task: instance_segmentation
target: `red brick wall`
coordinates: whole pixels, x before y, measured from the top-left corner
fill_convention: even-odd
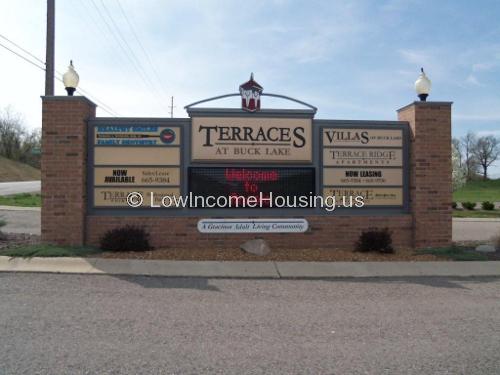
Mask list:
[[[83,97],[73,96],[75,97],[43,97],[42,124],[42,143],[41,168],[42,188],[41,235],[43,243],[51,243],[65,245],[80,245],[84,243],[85,235],[86,197],[87,124],[88,119],[95,117],[95,105]]]
[[[333,216],[329,217],[321,216],[309,216],[305,218],[309,221],[310,230],[304,234],[202,234],[197,231],[198,217],[179,217],[175,218],[157,217],[123,217],[101,216],[87,216],[87,242],[91,245],[98,245],[99,239],[107,230],[129,224],[147,227],[148,231],[151,235],[152,245],[157,248],[236,248],[246,240],[254,238],[262,238],[269,240],[270,246],[278,248],[294,248],[294,249],[315,247],[330,248],[353,248],[354,243],[358,238],[362,230],[372,227],[384,228],[389,227],[393,232],[393,242],[396,247],[412,247],[412,216],[408,214],[396,216],[379,216],[375,217],[365,216]]]
[[[416,102],[398,111],[399,120],[409,122],[411,130],[410,163],[410,205],[413,216],[414,234],[414,246],[418,248],[447,246],[451,244],[452,234],[452,223],[451,144],[451,103],[435,102]]]
[[[43,97],[42,185],[42,242],[65,245],[98,244],[100,237],[109,229],[129,224],[145,226],[151,234],[153,246],[177,248],[185,247],[237,247],[247,239],[258,237],[268,239],[272,247],[305,248],[309,247],[352,248],[362,230],[372,227],[392,229],[395,247],[424,247],[449,245],[451,241],[451,108],[451,103],[417,102],[399,110],[399,120],[408,121],[412,130],[411,155],[411,214],[392,216],[318,216],[306,217],[310,224],[310,230],[304,234],[243,235],[239,234],[202,234],[197,231],[197,218],[87,216],[86,204],[87,119],[95,117],[95,105],[83,97]]]

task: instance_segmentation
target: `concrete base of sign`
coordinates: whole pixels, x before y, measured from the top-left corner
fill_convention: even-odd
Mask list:
[[[408,214],[391,216],[308,216],[309,230],[303,233],[200,233],[197,227],[200,217],[180,217],[126,216],[87,216],[87,235],[86,244],[98,247],[100,238],[109,230],[126,225],[134,225],[144,227],[149,232],[152,245],[156,248],[191,248],[195,247],[212,248],[238,248],[243,242],[257,238],[261,238],[267,241],[272,248],[306,249],[310,248],[347,249],[353,248],[362,231],[375,227],[382,228],[388,227],[393,233],[393,244],[396,249],[413,247],[412,240],[412,217]],[[436,247],[443,247],[448,245],[445,239],[439,243],[435,243]]]

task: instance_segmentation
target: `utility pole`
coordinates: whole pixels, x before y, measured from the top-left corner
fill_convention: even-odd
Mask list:
[[[173,119],[173,114],[174,102],[174,98],[172,95],[171,99],[170,112],[171,119],[172,117]]]
[[[46,37],[46,59],[45,68],[46,72],[45,77],[45,96],[54,96],[54,72],[55,44],[55,0],[47,0],[47,14]]]

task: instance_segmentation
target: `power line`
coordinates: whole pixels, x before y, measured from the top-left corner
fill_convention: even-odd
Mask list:
[[[135,62],[126,49],[123,45],[122,41],[120,39],[117,35],[116,31],[110,26],[110,23],[106,19],[100,9],[97,5],[94,0],[90,0],[96,10],[98,15],[108,30],[111,35],[115,40],[117,44],[120,48],[122,52],[139,74],[140,77],[147,86],[148,84],[144,79],[141,71],[137,67]]]
[[[118,117],[116,113],[112,110],[110,110],[106,109],[103,105],[103,103],[99,103],[99,100],[98,100],[87,93],[86,96],[87,96],[93,101],[94,101],[99,104],[99,108],[114,117]],[[62,79],[60,77],[56,77],[54,78],[63,83],[64,83]],[[82,88],[77,88],[77,91],[84,93],[84,90],[80,89]]]
[[[92,6],[86,1],[76,0],[75,2],[81,7],[88,17],[79,17],[78,19],[83,23],[86,28],[94,31],[98,37],[99,40],[104,48],[106,54],[112,62],[116,69],[120,69],[124,71],[125,64],[119,62],[116,56],[121,57],[121,53],[125,53],[123,49],[119,50],[116,46],[116,38],[113,34],[99,10],[99,9],[93,1],[93,5],[96,9],[101,22],[98,22],[95,12],[92,11]],[[86,22],[85,18],[89,18],[95,27],[91,27],[88,22]],[[117,52],[110,53],[110,46],[114,47]],[[105,43],[102,39],[103,34],[106,41]],[[85,90],[78,89],[80,91],[85,94]],[[113,40],[114,37],[115,43]]]
[[[117,54],[112,51],[108,46],[113,46],[114,48],[114,43],[106,29],[97,19],[95,14],[92,10],[92,8],[88,1],[77,0],[73,0],[81,9],[75,11],[81,16],[77,18],[84,26],[86,30],[92,30],[101,44],[104,50],[104,54],[108,56],[108,59],[115,65],[115,69],[119,69],[123,71],[124,64],[118,63]],[[87,18],[89,18],[94,26],[90,25],[87,21]],[[80,13],[83,8],[83,12],[89,17],[84,17],[84,14]],[[105,42],[103,39],[103,35],[106,40]]]
[[[44,65],[45,65],[45,61],[42,60],[19,45],[11,40],[5,36],[1,34],[0,33],[0,38],[1,38],[7,41],[22,51],[36,60]]]
[[[116,112],[110,107],[98,99],[92,94],[80,87],[78,90],[79,91],[86,94],[89,98],[98,103],[101,109],[112,116],[117,117],[118,113]],[[43,71],[45,71],[45,68],[37,64],[31,60],[6,46],[0,42],[0,46],[4,48],[15,55],[20,58]],[[40,61],[44,64],[42,60],[38,58],[30,52],[23,48],[18,45],[2,35],[0,35],[4,39],[8,41],[30,56],[34,58],[38,61]],[[54,77],[61,82],[64,81],[59,77]],[[62,75],[58,70],[57,72],[61,77]]]
[[[140,47],[148,62],[151,67],[151,69],[160,84],[159,86],[165,96],[168,96],[163,90],[163,83],[161,78],[147,50],[144,46],[139,37],[132,22],[130,20],[121,4],[120,0],[115,0],[122,14],[128,25],[131,30],[134,37]]]
[[[102,0],[101,1],[102,6],[113,26],[113,28],[104,16],[100,9],[97,5],[94,0],[91,1],[99,16],[106,26],[117,43],[123,53],[127,58],[133,67],[138,73],[146,88],[151,88],[156,91],[155,87],[130,46],[126,40],[123,36],[119,28],[115,22],[111,14],[106,6]],[[163,108],[163,104],[155,94],[153,96],[161,108]]]
[[[113,25],[116,30],[118,35],[123,41],[126,46],[130,52],[132,57],[136,63],[138,67],[144,75],[146,79],[153,89],[159,94],[161,94],[157,90],[154,84],[150,78],[147,71],[144,67],[140,60],[137,56],[133,49],[128,42],[121,31],[120,28],[115,21],[111,13],[103,0],[100,1],[108,17],[111,21]]]
[[[0,42],[0,46],[1,46],[9,51],[27,62],[40,69],[44,71],[45,71],[45,68],[40,66],[23,56],[11,49],[1,43]]]
[[[93,94],[86,90],[82,87],[78,86],[76,89],[76,91],[80,92],[91,99],[93,101],[97,103],[101,109],[105,111],[107,113],[115,117],[119,117],[120,115],[108,105],[101,101]],[[54,77],[60,82],[64,83],[62,79],[63,74],[62,74],[58,71],[55,72],[61,77]]]
[[[73,2],[82,8],[76,11],[82,16],[77,18],[83,23],[86,28],[94,31],[105,50],[106,54],[113,63],[116,68],[123,68],[124,65],[119,63],[116,57],[118,55],[109,51],[108,45],[115,46],[109,34],[110,34],[102,24],[98,22],[94,12],[93,14],[90,4],[86,1],[77,0]],[[86,95],[90,94],[80,87],[77,88],[77,90]],[[89,18],[92,22],[95,27],[91,27],[85,18]],[[102,40],[103,34],[108,44],[107,46]],[[83,17],[83,15],[80,11],[82,10],[86,13],[87,17]],[[96,102],[102,106],[106,104],[100,103],[97,99]],[[58,72],[58,73],[62,75],[62,73]]]

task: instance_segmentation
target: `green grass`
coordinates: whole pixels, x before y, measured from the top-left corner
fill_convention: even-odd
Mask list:
[[[469,201],[474,202],[484,202],[482,201],[500,202],[500,179],[496,179],[494,180],[490,180],[482,181],[484,180],[472,181],[468,182],[465,186],[458,190],[453,193],[453,200],[457,202]]]
[[[26,258],[27,257],[83,257],[101,252],[102,251],[96,248],[86,247],[58,246],[41,244],[39,245],[27,245],[10,248],[0,251],[0,255],[5,256]]]
[[[41,207],[41,195],[36,193],[35,194],[27,193],[21,193],[19,194],[3,196],[0,196],[0,205],[10,206],[31,207]]]
[[[453,209],[453,217],[460,218],[500,218],[500,211],[499,209],[490,211],[482,210],[459,210],[455,209],[454,211]]]
[[[486,255],[479,253],[468,247],[460,246],[453,245],[453,246],[441,248],[433,248],[417,250],[416,253],[419,254],[430,254],[452,260],[457,261],[485,261],[489,259]]]

